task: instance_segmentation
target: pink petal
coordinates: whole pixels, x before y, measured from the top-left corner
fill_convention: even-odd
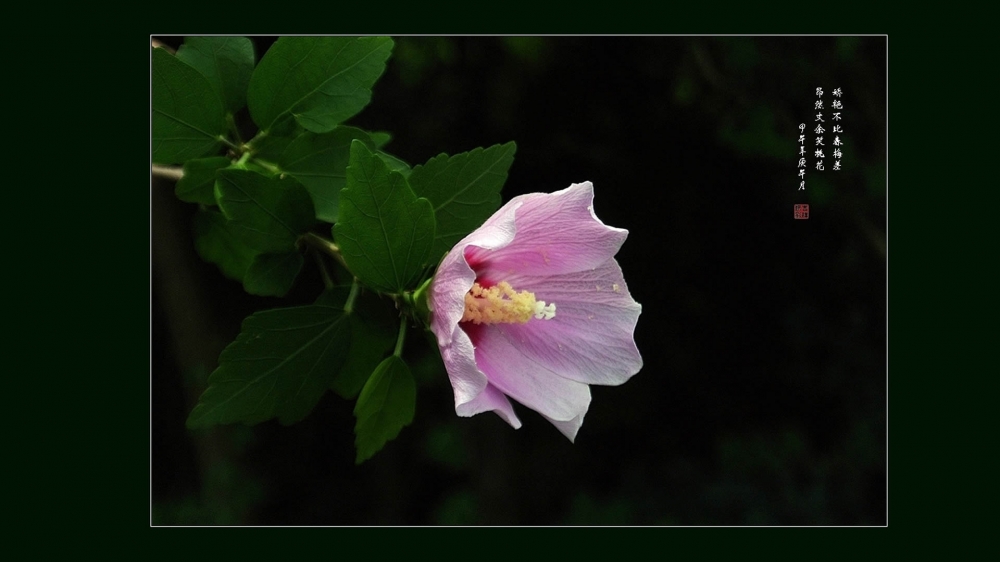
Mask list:
[[[516,205],[516,212],[499,214],[485,223],[492,227],[511,228],[503,222],[513,219],[516,235],[510,243],[489,248],[476,244],[465,249],[465,257],[481,277],[493,282],[499,282],[516,273],[524,276],[551,275],[588,270],[599,266],[615,255],[627,236],[627,230],[605,226],[593,212],[593,188],[591,182],[584,182],[551,194],[532,193],[514,198],[501,211]]]
[[[545,361],[539,361],[521,352],[516,343],[508,339],[506,334],[495,326],[481,326],[475,346],[476,363],[489,379],[490,384],[517,401],[553,420],[560,421],[569,421],[585,413],[589,407],[591,397],[588,385],[562,377]]]
[[[521,428],[521,422],[517,417],[510,402],[504,394],[494,386],[490,384],[476,397],[471,401],[455,407],[458,415],[466,417],[470,417],[476,414],[488,411],[493,411],[512,426],[516,429]]]
[[[461,328],[456,325],[449,345],[440,347],[443,362],[446,368],[455,395],[456,412],[461,405],[474,401],[486,388],[489,383],[486,375],[480,370],[475,361],[475,353],[472,342],[469,337]]]
[[[585,412],[568,421],[559,421],[546,417],[554,426],[572,442],[575,442],[575,438],[584,420]]]
[[[529,194],[513,199],[450,251],[439,265],[429,297],[432,312],[431,327],[436,336],[454,390],[457,414],[467,416],[492,410],[517,429],[520,425],[507,396],[540,413],[573,441],[589,407],[591,397],[588,384],[622,384],[643,366],[632,336],[641,308],[631,297],[614,257],[627,235],[627,231],[604,225],[592,211],[593,187],[588,181],[552,194]],[[485,286],[508,280],[516,289],[532,291],[537,299],[556,304],[556,315],[550,320],[531,319],[527,324],[461,325],[465,296],[476,280]]]
[[[549,320],[530,319],[527,324],[498,324],[494,328],[523,355],[562,377],[589,384],[621,385],[642,368],[643,362],[633,338],[633,334],[642,306],[632,299],[617,262],[612,258],[595,270],[542,277],[514,276],[508,280],[517,288],[534,292],[537,299],[556,304],[556,316]]]
[[[519,205],[512,201],[500,209],[489,221],[462,240],[447,254],[439,265],[429,295],[429,305],[432,312],[431,327],[437,338],[440,346],[446,346],[450,344],[455,330],[464,313],[464,297],[476,280],[477,274],[467,262],[464,255],[465,248],[471,244],[487,250],[508,245],[514,238],[514,215]]]

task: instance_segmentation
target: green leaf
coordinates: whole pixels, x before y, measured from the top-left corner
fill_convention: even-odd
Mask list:
[[[278,253],[292,250],[298,235],[307,231],[315,224],[315,214],[309,193],[293,178],[270,178],[249,170],[229,168],[219,171],[215,188],[216,199],[222,211],[230,221],[231,228],[247,245],[258,253]]]
[[[381,362],[362,389],[354,410],[357,421],[355,429],[357,454],[355,462],[359,464],[372,456],[383,447],[386,442],[396,437],[401,429],[412,422],[415,410],[416,390],[414,380],[405,362],[398,356],[392,355]]]
[[[244,277],[244,288],[248,293],[258,295],[284,297],[291,288],[304,263],[304,259],[301,253],[295,252],[274,253],[260,254],[254,257]]]
[[[331,382],[330,388],[340,396],[346,399],[356,398],[373,371],[392,348],[395,342],[392,326],[381,325],[371,319],[371,314],[364,311],[355,311],[350,315],[351,347],[346,361],[338,374]]]
[[[337,285],[328,288],[321,293],[314,302],[314,304],[342,308],[346,301],[350,292],[350,285]]]
[[[212,206],[216,205],[214,190],[217,170],[228,167],[231,163],[230,159],[225,157],[211,157],[207,158],[187,160],[183,168],[183,176],[177,183],[175,187],[175,194],[182,201]]]
[[[259,131],[248,144],[252,149],[253,157],[262,157],[268,160],[273,160],[286,149],[291,142],[301,134],[304,130],[291,115],[286,114],[274,123],[269,131]]]
[[[393,137],[390,133],[382,131],[377,131],[369,133],[371,138],[377,149],[381,149],[382,148],[391,141]]]
[[[487,149],[480,148],[452,156],[441,154],[414,168],[408,179],[413,190],[418,196],[427,198],[433,204],[437,226],[435,241],[430,256],[431,261],[435,261],[454,246],[457,242],[484,222],[499,208],[501,200],[500,191],[505,181],[516,150],[516,143],[510,142],[503,145],[495,145]]]
[[[366,132],[357,128],[341,126],[328,133],[319,134],[304,130],[290,142],[283,144],[274,139],[260,154],[261,160],[272,161],[281,171],[299,180],[312,196],[317,219],[333,224],[338,219],[340,193],[346,182],[346,170],[350,155],[350,146],[353,140],[358,139],[374,150],[374,145]]]
[[[347,183],[341,194],[339,219],[333,230],[348,269],[367,285],[382,292],[397,293],[412,287],[417,283],[434,240],[434,213],[430,203],[425,199],[416,197],[401,174],[389,170],[385,163],[366,148],[363,142],[354,140],[351,147],[350,165],[347,170]]]
[[[197,70],[206,77],[223,102],[225,109],[231,113],[237,113],[246,103],[246,93],[254,66],[255,59],[252,41],[244,37],[187,37],[175,56]]]
[[[384,37],[282,37],[268,50],[253,73],[248,89],[248,106],[254,122],[263,130],[269,130],[276,119],[290,112],[299,124],[308,130],[321,133],[331,131],[340,123],[356,114],[370,102],[371,88],[382,73],[393,46],[392,39]]]
[[[376,155],[385,162],[389,169],[401,173],[404,177],[408,177],[410,175],[411,171],[409,164],[395,156],[379,150]]]
[[[162,49],[156,47],[152,52],[152,113],[153,161],[162,164],[174,164],[205,155],[218,150],[225,127],[224,110],[220,99],[206,78],[193,68]]]
[[[205,261],[216,264],[226,277],[242,282],[247,271],[254,257],[254,252],[233,231],[224,215],[220,212],[213,210],[199,210],[195,217],[195,244],[197,252]]]
[[[240,335],[219,355],[220,366],[209,376],[208,387],[186,421],[189,428],[200,428],[222,423],[242,422],[250,424],[277,417],[282,424],[290,424],[303,418],[311,411],[329,385],[330,379],[341,367],[345,358],[350,335],[347,321],[342,311],[334,307],[312,305],[300,307],[269,310],[256,313],[245,320]]]
[[[397,323],[397,314],[389,301],[370,292],[362,292],[356,298],[351,312],[344,311],[349,318],[351,334],[350,350],[343,366],[331,383],[330,388],[345,399],[351,399],[357,397],[365,383],[382,360],[395,344]],[[342,307],[345,303],[350,292],[350,286],[337,286],[322,293],[314,303]]]
[[[343,367],[331,384],[331,389],[347,400],[356,397],[374,370],[395,344],[398,321],[397,313],[389,300],[378,296],[371,292],[363,292],[356,300],[349,314],[352,334],[350,351]]]

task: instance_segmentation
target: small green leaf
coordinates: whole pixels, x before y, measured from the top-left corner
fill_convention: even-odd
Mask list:
[[[300,307],[269,310],[256,313],[245,320],[240,335],[219,355],[220,366],[209,376],[209,385],[186,422],[189,428],[207,427],[215,424],[239,422],[250,424],[277,417],[282,424],[290,424],[307,416],[329,386],[331,377],[342,367],[349,344],[350,333],[347,320],[342,311],[334,307],[312,305]]]
[[[399,356],[391,355],[380,363],[365,385],[358,398],[354,412],[357,419],[355,430],[356,437],[355,442],[357,451],[356,462],[359,464],[372,456],[384,446],[386,442],[395,438],[401,429],[412,422],[415,410],[416,392],[414,380],[406,363]]]
[[[398,293],[413,286],[417,283],[434,240],[434,213],[430,203],[425,199],[416,197],[401,174],[390,171],[384,162],[367,149],[363,142],[355,140],[352,144],[346,187],[342,190],[339,218],[334,228],[334,235],[340,247],[344,259],[352,273],[369,286],[383,292]]]
[[[430,260],[435,261],[454,246],[460,239],[479,226],[499,208],[501,200],[500,191],[506,179],[508,170],[512,163],[516,147],[514,141],[501,145],[495,145],[487,149],[480,148],[452,156],[441,154],[414,168],[408,179],[413,190],[418,196],[427,198],[433,204],[437,225],[434,246],[430,254]]]
[[[230,159],[223,157],[208,157],[210,158],[194,159],[186,161],[183,168],[183,176],[177,183],[175,189],[176,196],[182,201],[212,206],[216,205],[214,190],[217,170],[228,167],[231,163]]]
[[[258,253],[273,253],[293,250],[296,238],[316,224],[311,197],[299,182],[292,178],[269,178],[253,171],[229,168],[219,171],[215,189],[216,198],[220,208],[229,220],[232,228],[248,246]]]
[[[382,148],[391,141],[393,137],[390,133],[382,131],[377,131],[369,133],[371,138],[377,149],[381,149]]]
[[[217,151],[225,128],[224,112],[221,100],[206,78],[193,68],[159,47],[152,50],[152,113],[153,161],[162,164],[176,164]]]
[[[175,56],[197,70],[206,77],[222,101],[227,111],[234,114],[246,104],[246,93],[254,66],[255,59],[252,41],[244,37],[187,37]]]
[[[263,296],[271,296],[284,297],[291,288],[304,263],[304,259],[301,253],[295,252],[274,253],[260,254],[254,257],[244,277],[244,288],[248,293]]]
[[[215,210],[199,210],[195,217],[194,225],[196,250],[205,261],[216,264],[224,275],[231,279],[242,282],[254,256],[253,250],[248,247],[232,229],[224,215],[220,212]]]
[[[274,121],[286,113],[291,113],[302,127],[314,132],[328,132],[364,108],[371,100],[371,88],[382,73],[393,46],[393,41],[387,37],[283,37],[274,43],[262,59],[251,77],[248,93],[248,106],[254,122],[263,130],[269,130]]]
[[[341,126],[328,133],[319,134],[304,130],[290,142],[283,145],[274,139],[259,155],[262,160],[273,162],[281,171],[299,180],[312,196],[316,212],[316,218],[324,222],[335,223],[338,217],[340,192],[346,183],[346,170],[349,160],[351,142],[357,138],[374,150],[374,145],[365,131],[351,127]]]

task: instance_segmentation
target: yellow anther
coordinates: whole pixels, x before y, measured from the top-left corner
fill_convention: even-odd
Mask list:
[[[555,316],[555,303],[546,305],[545,301],[537,301],[534,294],[528,291],[516,292],[508,282],[504,281],[492,287],[484,288],[477,282],[465,296],[465,310],[462,318],[462,322],[472,322],[476,324],[486,324],[509,323],[523,324],[529,321],[532,317],[548,320]]]

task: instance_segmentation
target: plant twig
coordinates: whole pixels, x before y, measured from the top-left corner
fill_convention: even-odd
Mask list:
[[[300,236],[298,241],[316,249],[334,258],[346,269],[350,271],[340,252],[339,247],[333,242],[323,238],[313,233],[309,232]]]
[[[401,357],[402,352],[405,339],[405,335],[407,326],[407,316],[402,314],[400,321],[400,327],[396,345],[394,352],[394,356]]]
[[[151,38],[151,47],[156,48],[161,48],[165,50],[171,54],[175,54],[175,50],[169,46],[157,40]]]
[[[165,166],[154,164],[152,166],[152,174],[155,176],[178,181],[183,177],[183,169],[179,167]]]

